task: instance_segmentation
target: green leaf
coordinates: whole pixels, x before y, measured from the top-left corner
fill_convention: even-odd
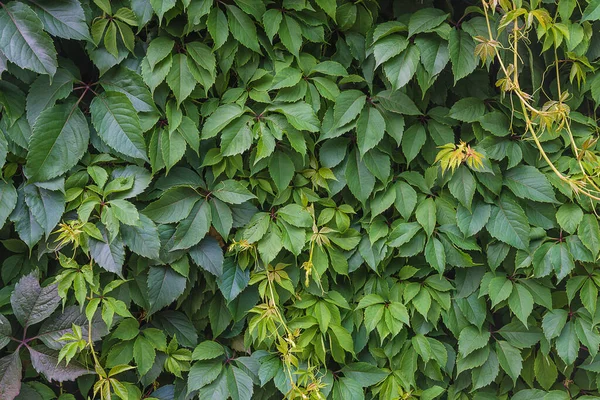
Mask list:
[[[174,131],[170,133],[166,130],[162,130],[160,133],[160,150],[163,161],[165,165],[167,175],[173,166],[174,166],[183,158],[187,146],[184,138],[179,131]]]
[[[424,229],[428,236],[432,235],[435,228],[436,222],[436,205],[433,198],[427,198],[418,205],[416,211],[416,217],[417,221]]]
[[[227,386],[232,400],[251,400],[253,393],[253,383],[251,378],[241,369],[234,366],[230,366],[227,370]]]
[[[44,75],[40,75],[31,85],[30,90],[27,96],[27,120],[32,127],[41,113],[47,109],[52,108],[57,100],[66,98],[72,92],[74,77],[67,71],[63,69],[58,69],[56,73],[50,81],[50,76]]]
[[[44,32],[42,21],[30,7],[23,3],[14,1],[0,5],[0,50],[8,60],[23,68],[42,74],[54,75],[57,69],[57,54],[50,36]]]
[[[131,251],[149,259],[155,259],[159,258],[160,242],[157,228],[150,218],[143,214],[139,214],[139,223],[134,226],[121,226],[121,231],[124,243],[129,247]]]
[[[411,37],[417,34],[429,31],[438,26],[449,16],[440,9],[432,8],[423,8],[412,14],[409,21],[408,28],[408,36]]]
[[[310,213],[307,209],[303,208],[299,205],[295,204],[289,204],[277,210],[277,216],[285,221],[290,224],[297,227],[310,228],[313,226],[313,221],[312,217]]]
[[[122,154],[138,159],[149,161],[146,152],[146,147],[143,136],[138,115],[131,102],[125,94],[116,92],[105,92],[93,98],[90,108],[93,124],[100,137],[108,146]]]
[[[577,230],[577,228],[582,220],[584,215],[580,207],[573,203],[566,203],[561,206],[558,210],[556,214],[556,218],[558,223],[561,228],[571,234],[574,234]]]
[[[402,151],[405,156],[408,164],[409,163],[416,158],[415,157],[419,154],[421,149],[425,143],[427,137],[426,132],[424,126],[419,123],[416,123],[409,127],[404,133],[402,140]]]
[[[574,325],[572,321],[568,321],[565,325],[561,333],[556,340],[556,344],[555,344],[558,355],[563,360],[566,365],[571,365],[576,361],[579,350],[580,345],[576,333]]]
[[[188,393],[198,390],[213,382],[221,373],[223,368],[223,364],[221,360],[212,360],[205,362],[198,362],[193,365],[190,370],[187,381],[188,383],[187,387]]]
[[[223,274],[217,279],[217,283],[222,295],[229,304],[247,287],[250,280],[250,272],[248,269],[242,270],[232,258],[228,258],[224,261],[223,268]]]
[[[182,54],[175,54],[172,58],[172,65],[166,78],[166,81],[175,96],[178,105],[182,103],[191,94],[195,87],[196,81],[190,70],[188,65],[190,61],[186,55]]]
[[[477,200],[470,211],[462,205],[458,205],[456,215],[457,225],[466,238],[472,236],[481,231],[481,229],[485,226],[489,219],[491,214],[491,206]]]
[[[149,0],[152,7],[159,18],[159,23],[161,22],[164,15],[167,12],[171,9],[176,5],[176,0]]]
[[[600,230],[597,219],[594,215],[587,214],[583,216],[583,217],[579,225],[578,231],[578,235],[581,241],[592,253],[595,258],[600,251]]]
[[[345,377],[353,380],[358,383],[362,387],[367,387],[375,385],[380,382],[390,374],[386,371],[366,362],[355,362],[350,364],[345,365],[342,369]]]
[[[205,270],[218,277],[222,275],[223,271],[223,264],[224,260],[223,256],[223,252],[216,240],[209,236],[201,240],[199,244],[193,247],[189,252],[190,256],[194,262]]]
[[[207,360],[216,358],[224,354],[224,350],[222,345],[213,341],[207,340],[197,345],[192,354],[192,360]]]
[[[237,104],[228,104],[221,106],[214,111],[209,118],[205,120],[202,131],[202,139],[208,139],[215,136],[234,120],[244,114],[244,109]]]
[[[383,138],[386,127],[385,120],[379,111],[374,107],[365,107],[358,118],[356,130],[357,134],[357,142],[361,157],[369,150],[376,146]]]
[[[535,167],[530,166],[521,165],[507,171],[504,177],[504,183],[517,197],[542,202],[557,203],[552,186],[545,176]]]
[[[146,58],[151,69],[154,69],[157,64],[161,61],[165,59],[169,55],[170,55],[175,43],[172,39],[165,37],[159,36],[151,41],[147,49]]]
[[[295,128],[299,130],[305,130],[311,132],[318,132],[320,128],[320,124],[312,107],[306,103],[302,102],[296,102],[298,103],[286,104],[279,104],[271,108],[273,111],[278,112],[284,115],[289,123]]]
[[[504,194],[497,203],[492,208],[489,221],[486,226],[489,233],[494,237],[499,240],[519,249],[526,250],[529,244],[529,233],[530,229],[528,221],[524,211],[514,200]]]
[[[405,86],[412,78],[417,70],[420,58],[420,53],[417,46],[412,45],[407,47],[401,54],[393,58],[384,64],[384,71],[387,78],[390,82],[394,90],[397,90]]]
[[[388,237],[388,242],[389,246],[394,247],[398,247],[403,245],[409,242],[417,233],[421,229],[419,224],[415,222],[411,222],[409,223],[401,223],[396,226],[390,233]]]
[[[495,379],[499,372],[499,362],[495,352],[490,351],[488,358],[484,364],[480,367],[472,371],[473,390],[476,390],[482,387],[489,385]]]
[[[126,95],[136,110],[140,112],[152,112],[156,110],[152,96],[150,92],[143,82],[142,77],[135,72],[122,66],[117,69],[112,70],[105,74],[100,81],[103,88],[108,91],[120,92]]]
[[[214,7],[210,12],[207,21],[207,27],[208,31],[213,39],[214,43],[214,50],[216,50],[223,46],[227,39],[229,35],[228,21],[226,16],[224,12],[218,7]]]
[[[428,241],[425,248],[425,259],[438,273],[443,274],[445,268],[446,260],[446,256],[443,244],[437,239],[432,237]]]
[[[472,326],[468,326],[461,331],[459,336],[458,343],[459,353],[464,357],[470,354],[474,351],[488,345],[490,337],[490,332],[486,330],[480,331],[476,328]]]
[[[376,42],[373,47],[373,54],[375,58],[376,62],[375,66],[376,68],[380,65],[403,52],[407,48],[409,44],[408,40],[402,36],[398,35],[390,35]]]
[[[150,341],[143,336],[139,335],[136,339],[134,343],[133,350],[133,357],[137,366],[138,371],[141,377],[142,376],[149,372],[153,365],[155,360],[156,354],[154,347]]]
[[[334,120],[337,126],[343,126],[351,122],[359,115],[365,104],[366,100],[366,95],[357,90],[346,90],[348,91],[343,91],[337,99],[334,105]]]
[[[299,57],[299,52],[302,45],[302,33],[301,28],[297,21],[288,14],[284,13],[279,29],[279,37],[282,43],[288,50],[291,53],[297,57]]]
[[[399,213],[406,219],[410,217],[417,204],[417,194],[415,190],[408,184],[400,180],[395,186],[396,192],[396,196],[394,204]]]
[[[315,0],[316,4],[322,9],[326,12],[327,15],[335,21],[336,17],[337,0]]]
[[[42,227],[47,237],[49,237],[56,226],[60,221],[65,210],[65,197],[62,192],[49,190],[42,187],[30,184],[24,187],[25,201],[37,223]]]
[[[350,192],[362,203],[366,202],[373,190],[375,183],[375,178],[361,159],[358,151],[353,151],[350,155],[346,167],[345,176]]]
[[[176,187],[165,191],[159,199],[149,204],[143,211],[144,214],[157,223],[171,223],[180,221],[188,216],[196,202],[202,198],[193,189],[186,187]]]
[[[260,49],[255,25],[248,15],[234,5],[227,5],[227,14],[230,32],[234,38],[246,47],[260,54]]]
[[[186,277],[182,276],[174,271],[171,267],[163,266],[149,267],[147,282],[148,290],[148,294],[150,301],[150,313],[154,313],[168,305],[178,298],[184,291],[186,287]]]
[[[30,141],[30,150],[27,155],[27,171],[31,181],[46,181],[63,174],[75,166],[87,150],[89,139],[89,131],[88,124],[83,114],[76,104],[58,104],[42,112],[36,122]]]
[[[220,182],[214,187],[212,191],[213,195],[222,201],[229,204],[240,204],[256,197],[255,195],[251,193],[248,189],[239,182],[234,180],[226,180]]]
[[[513,290],[513,283],[508,279],[504,276],[497,276],[489,281],[488,290],[489,297],[492,302],[492,307],[494,307],[504,300],[508,299],[511,294]]]
[[[568,312],[565,310],[559,309],[551,310],[544,315],[542,322],[542,328],[545,336],[548,341],[559,336],[563,329],[567,321],[568,316]]]
[[[468,168],[465,166],[460,166],[453,175],[449,183],[449,189],[451,194],[456,198],[457,198],[462,205],[469,210],[471,210],[471,205],[476,188],[476,183],[475,179]]]
[[[550,357],[539,353],[534,362],[534,373],[537,381],[544,389],[548,390],[556,383],[558,376],[558,372],[556,366]]]
[[[448,42],[436,36],[417,36],[415,39],[415,43],[419,49],[422,64],[425,69],[431,76],[435,76],[444,70],[449,61],[449,57]]]
[[[485,107],[484,103],[481,99],[473,97],[468,97],[459,100],[455,103],[454,103],[449,112],[448,116],[455,119],[459,121],[468,122],[474,122],[480,119],[485,113]]]
[[[3,227],[8,217],[11,213],[17,204],[18,197],[17,192],[12,183],[7,183],[3,181],[0,181],[0,227]]]
[[[172,249],[172,251],[177,250],[187,249],[199,243],[209,231],[211,226],[212,216],[210,204],[206,201],[202,201],[196,204],[188,216],[180,222],[175,232],[175,245]]]
[[[530,292],[523,286],[519,284],[515,284],[513,289],[508,299],[508,303],[511,310],[523,324],[527,327],[528,325],[527,320],[529,316],[533,310],[534,301],[532,296]]]
[[[45,30],[52,35],[68,39],[83,40],[91,40],[83,8],[79,2],[75,0],[29,0],[35,5],[34,10],[36,10],[38,16],[44,25]]]
[[[496,346],[497,354],[500,365],[505,372],[510,376],[515,384],[522,371],[522,357],[520,351],[505,341],[497,341]]]
[[[600,20],[600,0],[591,0],[584,10],[582,17],[582,21],[593,21]]]
[[[449,36],[449,53],[452,64],[452,71],[454,75],[454,83],[465,77],[473,72],[477,65],[477,61],[475,57],[475,44],[470,35],[463,30],[455,29],[451,29]]]

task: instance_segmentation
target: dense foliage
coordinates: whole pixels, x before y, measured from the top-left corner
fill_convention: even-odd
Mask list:
[[[597,399],[600,394],[600,309],[598,305],[600,232],[596,210],[600,187],[595,109],[600,100],[600,38],[600,0],[458,0],[454,1],[330,0],[0,0],[0,235],[2,246],[0,302],[0,399],[234,399],[510,399]]]

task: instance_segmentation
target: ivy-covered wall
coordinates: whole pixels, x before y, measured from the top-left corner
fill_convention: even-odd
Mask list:
[[[280,399],[383,400],[600,399],[600,309],[598,305],[600,236],[596,204],[600,199],[597,105],[600,101],[600,0],[357,0],[0,0],[0,400],[142,399]]]

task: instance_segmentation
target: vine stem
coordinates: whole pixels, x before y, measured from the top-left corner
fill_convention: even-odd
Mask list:
[[[569,185],[569,186],[576,194],[581,193],[593,200],[600,201],[600,198],[587,189],[576,187],[570,179],[558,170],[545,151],[533,126],[533,122],[530,118],[528,112],[539,116],[551,115],[551,113],[537,109],[530,104],[521,92],[518,79],[518,70],[517,66],[518,60],[518,22],[516,19],[514,23],[513,48],[513,65],[514,71],[510,89],[517,97],[521,105],[527,128],[531,135],[542,157],[558,178]],[[587,183],[591,184],[594,190],[600,192],[600,188],[592,181],[590,177],[585,171],[578,155],[578,150],[567,118],[565,118],[565,128],[567,131],[573,151],[578,161],[581,171],[584,176]],[[486,0],[482,0],[484,13],[488,32],[489,40],[494,42],[494,36],[492,32],[487,4]],[[504,63],[496,46],[494,46],[494,51],[499,64],[507,79],[511,79],[510,74]],[[562,104],[562,96],[557,58],[557,50],[555,44],[555,61],[557,74],[556,78],[559,96],[558,104]],[[512,2],[514,9],[517,6]]]

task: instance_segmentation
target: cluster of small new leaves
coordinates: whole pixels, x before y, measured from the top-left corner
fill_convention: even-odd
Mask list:
[[[359,0],[0,0],[0,237],[2,245],[0,303],[0,400],[142,399],[283,399],[381,400],[596,399],[600,397],[600,268],[600,232],[595,199],[577,195],[562,176],[596,185],[600,171],[595,110],[600,100],[600,39],[600,0],[510,1]],[[518,106],[518,95],[547,112],[532,120]],[[526,129],[540,128],[538,148]]]

